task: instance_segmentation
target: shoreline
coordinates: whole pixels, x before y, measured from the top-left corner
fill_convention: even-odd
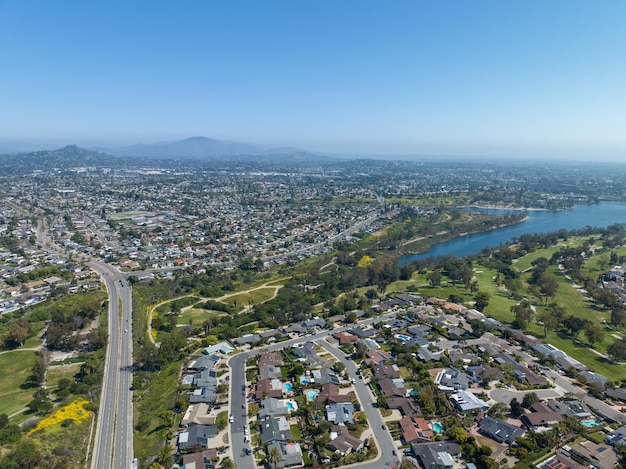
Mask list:
[[[526,222],[530,217],[527,215],[519,220],[509,223],[502,224],[491,227],[485,230],[478,231],[464,232],[458,235],[445,240],[439,242],[435,242],[428,247],[428,249],[422,252],[411,252],[401,255],[398,261],[403,257],[408,256],[420,255],[425,254],[429,251],[435,246],[439,244],[449,242],[455,239],[466,236],[471,235],[487,232],[507,227]],[[401,245],[403,247],[414,242],[426,239],[431,239],[435,236],[448,234],[450,232],[444,231],[445,232],[440,232],[434,235],[421,237],[410,240]]]
[[[482,205],[477,205],[474,204],[470,205],[460,206],[456,207],[465,209],[470,208],[490,210],[496,210],[517,211],[552,211],[549,209],[544,208],[522,207],[501,206],[489,205],[484,206]]]

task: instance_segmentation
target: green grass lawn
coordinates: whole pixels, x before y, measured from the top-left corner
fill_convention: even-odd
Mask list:
[[[559,273],[553,274],[559,285],[554,298],[549,298],[548,302],[554,302],[564,307],[568,313],[578,317],[582,317],[590,320],[596,323],[600,324],[605,320],[610,319],[610,312],[603,308],[596,306],[595,303],[584,296],[571,285],[571,281]],[[556,267],[550,267],[550,273],[556,272]]]
[[[41,338],[37,336],[33,337],[31,337],[27,339],[24,343],[23,347],[26,348],[35,348],[39,347],[42,343],[43,342]]]
[[[79,371],[82,365],[81,363],[74,363],[74,364],[59,366],[55,366],[48,369],[46,376],[46,383],[48,387],[56,387],[61,379],[65,378],[70,380],[70,382],[74,382],[74,377]]]
[[[541,257],[544,257],[550,259],[553,254],[558,251],[564,246],[571,247],[581,246],[588,237],[570,237],[566,242],[561,242],[555,246],[539,249],[534,252],[527,254],[514,263],[514,268],[521,272],[531,267],[533,261]]]
[[[195,324],[201,324],[205,320],[211,317],[216,317],[228,314],[220,311],[208,310],[201,308],[190,308],[181,313],[178,317],[178,324],[188,324],[190,319]]]
[[[262,288],[245,293],[234,295],[223,300],[223,302],[231,306],[235,306],[239,308],[250,305],[255,305],[263,303],[274,297],[276,289],[271,287],[265,287],[267,288]]]
[[[300,441],[301,439],[301,434],[299,425],[295,424],[296,425],[290,425],[291,434],[292,436],[292,440],[296,441]]]
[[[16,351],[0,355],[0,414],[5,414],[9,415],[22,409],[31,401],[34,390],[34,388],[22,389],[20,386],[24,384],[31,373],[31,369],[37,360],[36,352],[32,351]]]

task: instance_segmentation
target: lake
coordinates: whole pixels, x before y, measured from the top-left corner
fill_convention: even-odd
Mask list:
[[[605,227],[618,223],[626,223],[626,202],[603,202],[593,205],[578,205],[575,209],[566,211],[532,211],[526,212],[528,217],[526,221],[507,227],[460,237],[435,245],[428,251],[422,254],[402,256],[398,262],[399,265],[433,256],[453,255],[460,258],[481,252],[485,248],[491,248],[508,242],[515,238],[525,234],[544,233],[556,231],[562,229],[571,230],[587,227]],[[511,212],[506,210],[480,210],[489,213],[496,213]]]

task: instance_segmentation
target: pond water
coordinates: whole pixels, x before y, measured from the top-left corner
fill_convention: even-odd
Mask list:
[[[563,211],[532,211],[526,212],[529,219],[518,224],[490,231],[464,236],[442,243],[435,245],[425,253],[421,254],[402,256],[398,262],[399,265],[421,259],[446,255],[453,255],[460,258],[481,252],[485,248],[492,248],[525,234],[544,233],[556,231],[563,229],[569,230],[587,227],[605,227],[618,223],[626,223],[626,202],[602,202],[594,205],[578,205],[573,210]],[[481,210],[492,213],[499,213],[510,212],[506,210]]]

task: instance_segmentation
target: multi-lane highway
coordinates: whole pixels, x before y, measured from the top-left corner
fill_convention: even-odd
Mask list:
[[[132,343],[131,292],[125,276],[112,266],[96,261],[91,261],[87,264],[99,274],[106,286],[109,294],[109,307],[108,316],[109,338],[106,355],[103,383],[91,465],[91,469],[130,468],[133,455],[132,396]]]
[[[109,335],[106,353],[104,374],[91,465],[91,469],[131,468],[133,457],[133,438],[132,387],[132,294],[126,276],[113,266],[94,260],[88,260],[87,265],[99,275],[106,287],[109,297],[108,324]],[[37,227],[36,238],[40,245],[60,256],[64,255],[63,250],[54,244],[44,220],[39,220]]]

